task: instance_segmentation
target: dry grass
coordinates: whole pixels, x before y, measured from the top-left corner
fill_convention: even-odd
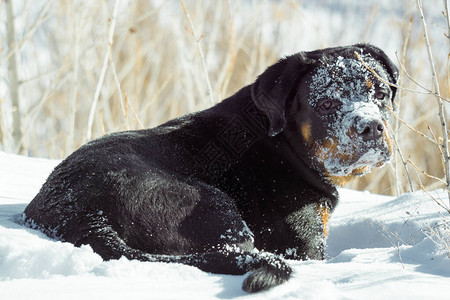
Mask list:
[[[439,249],[443,251],[447,254],[448,258],[450,258],[450,225],[447,217],[442,216],[442,221],[434,225],[435,226],[428,225],[426,230],[423,231],[426,236],[430,239],[437,245]]]
[[[27,155],[62,158],[92,138],[114,131],[152,127],[177,116],[209,107],[210,101],[217,102],[253,82],[257,75],[276,60],[287,49],[306,50],[300,45],[307,44],[309,49],[341,44],[348,40],[343,34],[353,34],[357,41],[371,41],[370,37],[377,27],[378,6],[374,5],[370,11],[366,26],[357,33],[346,33],[347,28],[340,28],[332,39],[324,32],[330,29],[313,24],[305,31],[305,25],[314,21],[296,1],[259,2],[217,1],[186,1],[185,5],[192,22],[191,26],[180,2],[169,1],[121,1],[119,8],[112,43],[108,38],[111,29],[114,1],[49,1],[40,7],[33,1],[26,1],[20,12],[25,20],[17,52],[27,64],[27,69],[19,71],[22,144],[21,151]],[[399,194],[422,186],[428,189],[441,187],[442,183],[425,174],[440,178],[444,177],[438,146],[395,120],[392,126],[405,161],[411,160],[416,167],[408,163],[404,166],[399,155],[386,167],[349,184],[348,187],[384,194]],[[420,32],[418,19],[414,20],[410,28],[410,12],[405,11],[405,15],[389,20],[386,29],[400,31],[403,36],[404,49],[398,48],[398,55],[408,73],[424,85],[430,87],[424,41]],[[400,118],[428,137],[439,139],[439,123],[436,104],[432,95],[400,91],[398,101]],[[0,95],[0,149],[13,152],[17,148],[13,145],[11,111],[7,92]],[[447,78],[447,56],[441,57],[437,51],[438,78],[442,88],[442,97],[449,98]],[[403,73],[401,85],[411,90],[423,90]],[[5,70],[10,49],[4,45],[2,50],[1,68]],[[98,103],[93,111],[92,130],[88,121],[96,91],[98,91]],[[37,7],[43,14],[31,14],[28,7]],[[99,80],[106,56],[106,70],[103,81]],[[407,167],[411,180],[410,186],[405,169]],[[1,76],[6,79],[8,73],[2,71]],[[2,4],[0,10],[2,17],[4,9]],[[204,53],[203,62],[199,49]],[[439,41],[435,45],[446,44]]]

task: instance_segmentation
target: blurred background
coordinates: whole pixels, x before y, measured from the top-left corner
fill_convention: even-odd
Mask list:
[[[369,42],[383,49],[402,70],[401,86],[421,93],[401,90],[397,99],[399,117],[415,129],[432,139],[441,136],[436,98],[424,89],[433,90],[422,25],[415,0],[390,0],[372,1],[328,0],[304,1],[284,0],[156,1],[111,0],[105,1],[0,0],[0,150],[30,156],[62,159],[86,142],[110,132],[153,127],[171,118],[210,107],[255,80],[256,76],[282,56],[306,50],[363,42]],[[445,176],[438,146],[418,134],[394,117],[392,128],[399,148],[391,164],[349,183],[346,187],[389,195],[394,195],[422,188],[431,189],[442,187],[443,183],[423,173],[440,178]],[[442,96],[448,99],[448,56],[449,50],[448,27],[443,0],[426,0],[423,4]]]

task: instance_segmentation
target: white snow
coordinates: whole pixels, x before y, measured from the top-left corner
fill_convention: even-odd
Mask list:
[[[330,220],[327,253],[328,259],[324,261],[289,261],[295,271],[294,277],[285,284],[263,293],[248,295],[241,290],[241,284],[245,276],[236,276],[209,274],[192,267],[182,265],[133,261],[123,259],[105,262],[87,246],[77,248],[70,244],[54,241],[39,232],[16,224],[15,220],[27,205],[58,161],[23,157],[0,152],[0,299],[222,299],[414,299],[447,299],[450,283],[450,260],[442,249],[423,233],[428,227],[443,221],[449,215],[430,197],[448,204],[443,191],[435,191],[428,194],[421,192],[394,197],[389,197],[341,189],[341,202]]]

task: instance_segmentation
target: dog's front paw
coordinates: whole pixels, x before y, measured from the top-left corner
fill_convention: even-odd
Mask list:
[[[293,271],[290,267],[283,263],[282,265],[271,265],[273,264],[266,265],[254,270],[243,282],[242,288],[245,292],[252,293],[267,290],[273,287],[281,284],[285,282],[290,278]]]

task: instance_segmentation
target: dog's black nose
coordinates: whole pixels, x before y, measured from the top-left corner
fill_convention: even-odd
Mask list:
[[[381,120],[372,120],[365,123],[364,126],[361,126],[363,130],[360,134],[364,141],[372,140],[375,140],[381,138],[383,134],[384,130],[384,125]]]

